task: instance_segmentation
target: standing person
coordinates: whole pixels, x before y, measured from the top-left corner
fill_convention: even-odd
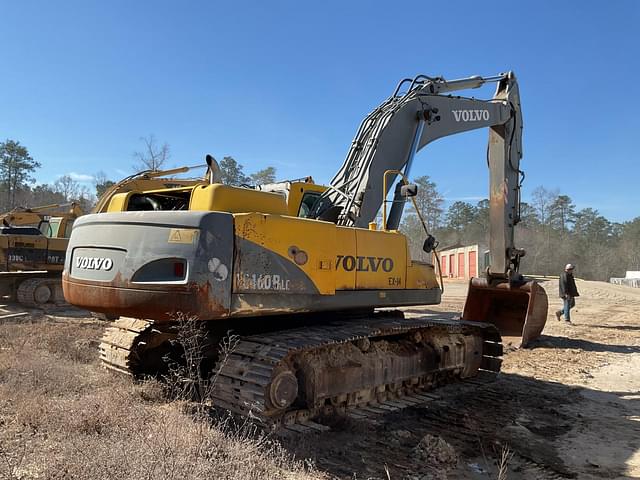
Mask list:
[[[559,293],[564,302],[563,310],[556,311],[557,320],[560,321],[563,314],[566,322],[571,324],[570,311],[575,305],[575,297],[579,296],[573,275],[575,267],[574,265],[569,263],[565,267],[565,269],[559,277]]]

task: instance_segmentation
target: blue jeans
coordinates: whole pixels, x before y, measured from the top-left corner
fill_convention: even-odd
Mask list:
[[[570,311],[575,305],[575,298],[567,295],[564,299],[564,303],[563,312],[565,320],[566,321],[570,321]]]

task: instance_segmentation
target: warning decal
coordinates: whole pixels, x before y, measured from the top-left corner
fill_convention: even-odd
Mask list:
[[[172,228],[169,234],[168,243],[177,243],[188,244],[195,243],[197,237],[198,229],[190,229]]]

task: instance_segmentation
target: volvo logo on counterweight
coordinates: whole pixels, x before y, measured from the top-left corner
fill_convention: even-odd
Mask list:
[[[92,257],[84,257],[80,256],[75,258],[75,263],[77,268],[88,270],[100,270],[109,271],[113,266],[113,262],[110,258]]]

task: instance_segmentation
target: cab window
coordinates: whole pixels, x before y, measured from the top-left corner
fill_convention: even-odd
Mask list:
[[[48,220],[44,220],[39,223],[38,227],[40,231],[44,236],[48,237],[52,237],[53,235],[52,236],[53,225]]]
[[[59,231],[61,222],[61,218],[51,218],[49,222],[49,227],[48,233],[45,233],[46,236],[53,238],[57,238],[58,236]]]
[[[310,212],[312,208],[315,203],[321,196],[321,192],[307,192],[303,195],[298,213],[298,217],[308,218]]]

